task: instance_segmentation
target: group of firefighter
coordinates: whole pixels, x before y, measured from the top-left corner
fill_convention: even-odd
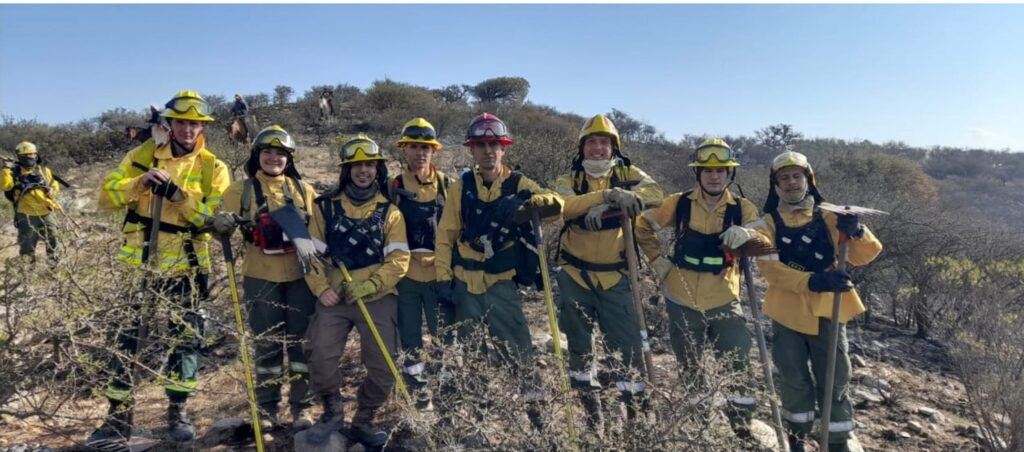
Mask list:
[[[255,402],[263,432],[286,428],[280,409],[282,382],[288,382],[288,415],[293,432],[317,426],[342,432],[372,448],[386,444],[389,435],[373,421],[397,383],[411,390],[416,408],[437,410],[442,423],[460,405],[458,394],[430,394],[425,385],[431,373],[444,385],[459,368],[436,366],[439,348],[482,335],[519,380],[515,384],[534,430],[545,430],[532,340],[519,288],[540,282],[539,222],[565,221],[558,238],[557,324],[568,340],[568,380],[580,397],[589,435],[601,439],[605,421],[592,332],[599,327],[611,377],[632,422],[651,408],[643,359],[650,346],[638,320],[627,256],[640,250],[655,273],[667,307],[671,345],[681,370],[681,383],[702,380],[702,353],[707,347],[725,367],[746,376],[752,339],[740,303],[741,263],[745,244],[767,249],[754,258],[767,284],[763,310],[773,323],[772,363],[778,371],[781,414],[790,450],[803,451],[817,413],[830,411],[828,451],[844,451],[856,424],[847,390],[850,372],[844,323],[865,310],[849,273],[837,265],[842,242],[850,265],[867,265],[883,246],[857,216],[824,211],[813,169],[804,154],[787,150],[772,160],[764,211],[729,190],[740,164],[725,140],[705,140],[687,159],[698,185],[689,191],[668,195],[624,154],[620,135],[607,115],[596,115],[583,124],[571,168],[548,189],[502,162],[514,143],[508,125],[488,112],[471,119],[464,140],[475,166],[454,177],[437,170],[432,160],[443,149],[435,128],[423,117],[406,122],[396,145],[406,159],[401,174],[388,175],[386,156],[378,142],[362,134],[341,143],[338,183],[319,195],[295,166],[296,139],[280,126],[265,127],[253,140],[245,179],[231,182],[228,167],[208,149],[203,129],[213,120],[208,103],[195,91],[180,91],[167,103],[151,138],[128,153],[100,184],[100,208],[126,211],[117,260],[146,269],[145,290],[131,292],[135,321],[113,337],[109,383],[101,390],[110,403],[108,415],[86,444],[99,448],[126,444],[131,435],[138,352],[146,338],[147,308],[159,299],[174,303],[182,314],[170,316],[165,355],[168,437],[187,444],[196,434],[185,404],[196,390],[211,261],[209,241],[241,231],[244,241],[241,289],[254,342]],[[48,215],[58,186],[31,162],[36,146],[24,142],[18,146],[18,166],[3,168],[0,185],[5,191],[17,188],[19,229],[47,238],[55,235]],[[360,334],[362,363],[368,373],[356,392],[356,409],[346,427],[343,410],[341,362],[346,341],[354,327]],[[742,378],[729,388],[725,412],[739,440],[752,445],[751,420],[758,403],[754,384]],[[829,330],[839,320],[833,391],[825,396]],[[423,323],[437,343],[425,350]],[[309,407],[319,401],[324,413],[313,421]],[[833,296],[840,300],[839,318],[833,319]]]

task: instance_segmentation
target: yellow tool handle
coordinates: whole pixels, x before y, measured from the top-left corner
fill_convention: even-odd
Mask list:
[[[257,405],[245,331],[241,310],[235,275],[231,248],[230,235],[221,235],[221,241],[224,251],[232,303],[236,324],[239,334],[239,344],[240,354],[243,362],[245,381],[250,408],[257,452],[263,452],[262,436],[259,418],[259,410]]]

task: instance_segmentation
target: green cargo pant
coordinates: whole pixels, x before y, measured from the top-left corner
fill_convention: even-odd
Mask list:
[[[730,385],[729,408],[726,412],[734,429],[748,427],[757,404],[756,400],[753,396],[753,382],[749,373],[749,356],[751,345],[751,338],[744,319],[741,306],[737,299],[729,304],[709,310],[703,313],[671,301],[666,302],[670,324],[670,337],[673,350],[685,377],[702,384],[703,376],[700,372],[700,359],[706,346],[711,346],[717,359],[728,359],[727,366],[741,375],[738,381]]]
[[[34,260],[36,246],[39,240],[44,240],[48,260],[52,262],[59,262],[59,245],[57,237],[57,228],[50,216],[31,216],[20,213],[15,213],[15,223],[18,235],[19,253],[22,256],[32,256]]]
[[[453,306],[445,304],[439,304],[434,287],[434,282],[421,282],[403,278],[397,285],[398,292],[397,325],[402,349],[410,354],[403,369],[403,373],[410,377],[409,382],[414,385],[420,382],[419,376],[423,373],[424,367],[420,355],[423,345],[423,334],[422,327],[425,319],[428,330],[433,338],[438,338],[438,325],[445,326],[455,324],[455,311]]]
[[[566,335],[568,340],[570,380],[574,387],[587,390],[595,384],[593,366],[594,355],[592,334],[595,323],[601,329],[610,356],[620,352],[622,361],[614,363],[613,378],[620,391],[639,392],[643,390],[642,383],[635,382],[627,376],[626,368],[636,369],[638,376],[642,371],[642,343],[638,324],[635,315],[629,280],[624,277],[611,288],[593,290],[581,286],[567,273],[563,271],[557,275],[559,291],[559,326]]]
[[[329,308],[318,302],[307,333],[307,341],[304,345],[310,356],[310,374],[313,391],[320,396],[339,394],[342,383],[342,374],[339,367],[347,339],[353,328],[359,331],[361,360],[367,371],[367,375],[360,386],[356,396],[359,410],[371,412],[383,405],[395,384],[395,380],[364,316],[356,304],[347,304],[343,301]],[[398,339],[396,329],[397,296],[387,295],[377,300],[365,303],[366,308],[392,359],[396,359]]]
[[[303,278],[289,282],[277,283],[245,276],[243,283],[244,298],[249,310],[249,324],[255,336],[256,396],[259,405],[274,414],[281,399],[281,387],[284,380],[290,381],[289,405],[294,409],[304,408],[310,404],[308,360],[303,352],[302,343],[315,307],[316,299]],[[290,372],[284,372],[284,354],[287,354]]]
[[[148,333],[142,339],[145,343],[144,357],[160,354],[167,356],[165,388],[166,395],[173,401],[184,401],[194,392],[197,384],[199,352],[204,343],[203,319],[200,309],[202,303],[208,296],[208,274],[198,274],[193,277],[185,277],[151,280],[145,282],[149,289],[161,294],[161,298],[168,300],[169,305],[161,306],[159,310],[171,310],[170,319],[166,337],[158,337],[155,333],[157,325],[147,325]],[[112,377],[104,395],[113,402],[122,403],[130,402],[134,369],[133,361],[137,353],[140,341],[139,334],[142,322],[152,322],[151,316],[157,312],[155,305],[161,302],[149,291],[132,294],[131,313],[132,319],[127,329],[116,332],[116,344],[123,357],[114,356],[108,364]]]
[[[819,335],[802,334],[773,321],[774,340],[772,347],[773,362],[781,376],[779,387],[783,407],[782,415],[787,428],[800,435],[810,434],[816,414],[816,402],[819,410],[823,405],[829,335],[831,323],[828,319],[819,318]],[[831,396],[831,419],[829,423],[829,443],[845,443],[849,438],[855,426],[853,419],[853,408],[847,393],[849,384],[851,367],[848,351],[848,343],[845,324],[840,324],[838,349],[836,357],[834,386]],[[810,371],[807,365],[810,360]]]

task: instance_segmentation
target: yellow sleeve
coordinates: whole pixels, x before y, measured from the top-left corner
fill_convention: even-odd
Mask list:
[[[46,179],[50,181],[50,190],[48,195],[50,199],[55,199],[60,190],[60,184],[53,178],[52,172],[48,167],[43,169]]]
[[[534,181],[524,176],[520,178],[517,191],[528,190],[533,194],[529,200],[533,204],[537,205],[544,204],[557,204],[561,210],[564,202],[561,196],[553,191],[542,188]],[[560,215],[553,215],[542,219],[542,222],[552,222],[558,219]]]
[[[756,259],[760,273],[764,276],[769,285],[792,292],[808,292],[808,281],[812,273],[797,270],[781,262],[777,254],[756,257]],[[775,228],[774,222],[770,214],[765,214],[760,221],[757,221],[750,225],[754,229],[766,237],[774,248]]]
[[[305,275],[305,280],[312,293],[318,297],[331,288],[327,274],[327,266],[322,259],[314,259],[312,262],[312,270]],[[314,207],[312,209],[310,222],[308,228],[311,238],[326,243],[324,231],[325,227],[325,220],[320,208]]]
[[[384,259],[382,264],[373,272],[369,279],[375,283],[378,293],[389,291],[395,287],[408,271],[411,255],[408,245],[404,219],[397,207],[392,204],[389,208],[385,232]]]
[[[572,187],[572,174],[567,174],[559,177],[555,182],[555,190],[563,199],[562,217],[566,220],[571,220],[584,215],[593,207],[604,202],[604,194],[606,190],[598,190],[580,195],[576,195]]]
[[[117,167],[106,175],[101,183],[101,188],[98,200],[99,209],[108,210],[117,210],[128,206],[138,201],[139,196],[144,189],[139,182],[143,174],[129,178],[128,173],[132,168],[133,157],[142,146],[128,152]]]
[[[630,173],[628,177],[629,181],[637,180],[641,181],[632,189],[643,201],[645,206],[652,207],[660,205],[664,198],[664,193],[662,188],[648,175],[640,169],[634,166],[630,166]]]
[[[663,228],[667,226],[671,227],[674,220],[676,205],[681,194],[680,192],[666,197],[658,207],[645,211],[637,218],[635,232],[637,242],[640,248],[649,261],[652,261],[661,255],[661,245],[657,237],[656,233]]]
[[[303,207],[306,212],[311,215],[313,210],[318,210],[315,205],[315,199],[318,195],[314,187],[308,183],[300,180],[299,183],[302,187],[304,191]]]
[[[14,183],[14,179],[12,169],[5,167],[0,172],[0,191],[8,191],[13,189]]]
[[[187,221],[197,227],[204,227],[208,219],[218,212],[223,200],[223,193],[230,185],[230,174],[225,164],[217,158],[214,165],[213,178],[209,195],[204,198],[202,190],[182,190],[185,195],[183,211]]]
[[[435,246],[435,262],[436,280],[441,281],[449,281],[453,279],[452,260],[453,248],[457,246],[456,242],[461,226],[461,202],[462,178],[455,178],[449,185],[446,194],[446,203],[443,209],[441,218],[438,223]]]
[[[749,200],[745,198],[739,198],[742,214],[741,225],[747,225],[758,220],[759,216],[759,211],[756,205],[755,205]]]
[[[223,201],[221,207],[221,212],[229,212],[239,214],[241,213],[241,196],[245,184],[245,180],[239,180],[231,184],[223,194]]]
[[[864,225],[864,234],[861,238],[849,240],[848,253],[847,262],[854,266],[861,266],[866,265],[873,261],[880,253],[882,249],[882,244],[868,228]],[[840,234],[836,228],[836,224],[839,216],[828,211],[825,215],[825,220],[832,238],[837,257],[838,257],[839,243]]]

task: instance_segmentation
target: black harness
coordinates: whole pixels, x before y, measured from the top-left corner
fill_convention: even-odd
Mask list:
[[[732,255],[727,256],[721,248],[722,241],[718,236],[731,226],[742,224],[742,210],[739,198],[735,204],[728,204],[724,216],[722,230],[711,234],[704,234],[690,228],[691,210],[693,202],[690,198],[693,189],[682,194],[677,201],[675,216],[676,239],[671,260],[677,267],[697,272],[717,274],[732,264]]]
[[[421,249],[434,250],[435,246],[437,226],[445,206],[448,178],[435,171],[435,181],[437,188],[437,196],[435,200],[423,202],[397,196],[396,203],[403,215],[406,224],[407,238],[410,250]],[[394,187],[405,190],[404,178],[401,174],[393,182]]]
[[[382,264],[384,259],[385,227],[388,209],[391,204],[387,202],[378,202],[372,215],[366,219],[356,220],[346,216],[340,199],[330,199],[322,198],[317,202],[325,220],[326,228],[325,232],[329,255],[334,261],[343,263],[348,270],[355,270],[378,264]]]
[[[824,271],[832,267],[835,260],[835,252],[831,237],[823,217],[821,209],[816,206],[813,211],[811,221],[801,227],[790,227],[786,226],[777,209],[772,211],[771,215],[775,225],[775,244],[779,252],[780,261],[797,270],[809,272],[819,272]]]

